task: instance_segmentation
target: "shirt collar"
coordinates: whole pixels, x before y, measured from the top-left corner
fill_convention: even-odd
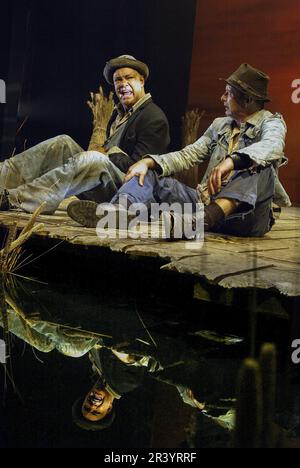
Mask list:
[[[265,115],[266,111],[265,109],[260,109],[262,110],[257,111],[249,116],[248,117],[241,125],[241,129],[249,126],[254,127],[258,125],[263,119]],[[237,125],[236,124],[235,120],[232,120],[231,123],[231,128],[233,128]]]
[[[252,126],[256,126],[260,121],[262,117],[262,113],[263,115],[265,111],[266,110],[262,109],[254,113],[247,118],[244,123]]]

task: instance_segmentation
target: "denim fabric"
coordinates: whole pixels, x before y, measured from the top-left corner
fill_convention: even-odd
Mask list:
[[[271,167],[269,166],[255,173],[245,172],[237,172],[229,182],[214,199],[222,198],[235,199],[241,203],[238,211],[231,215],[225,218],[224,222],[215,231],[231,235],[256,237],[260,237],[266,234],[271,228],[273,224],[272,211],[271,209],[275,183],[275,178]]]
[[[267,167],[255,173],[248,172],[236,172],[228,183],[214,199],[221,198],[235,199],[241,203],[239,211],[228,217],[224,221],[217,231],[218,232],[241,236],[262,236],[271,229],[271,206],[274,189],[274,175],[271,167]],[[144,186],[140,186],[138,177],[132,178],[128,183],[124,184],[112,200],[112,203],[126,204],[139,203],[144,203],[149,208],[152,203],[168,203],[166,204],[178,203],[182,205],[186,203],[191,203],[194,211],[198,200],[198,196],[197,191],[176,180],[169,177],[159,178],[157,174],[153,171],[149,171],[145,178]]]
[[[58,207],[62,200],[73,195],[77,195],[97,187],[98,192],[102,197],[95,201],[102,202],[110,200],[122,183],[124,175],[106,156],[98,152],[91,151],[85,152],[70,137],[63,135],[51,139],[41,143],[20,154],[1,163],[0,168],[0,187],[9,189],[9,197],[11,204],[28,212],[33,212],[41,203],[46,202],[44,212],[53,213]]]
[[[83,149],[69,137],[66,135],[62,135],[47,140],[9,159],[0,164],[0,184],[1,188],[12,189],[31,182],[50,171],[67,163],[70,157],[79,153],[83,152]]]
[[[131,203],[143,203],[150,208],[151,203],[167,203],[170,205],[174,203],[178,203],[183,206],[186,203],[192,203],[194,212],[198,200],[197,191],[170,177],[167,177],[160,179],[154,171],[149,171],[145,178],[144,185],[140,187],[137,176],[135,177],[121,187],[116,195],[112,200],[112,203],[123,203],[124,197]]]
[[[280,206],[291,206],[290,200],[279,180],[278,175],[278,168],[287,163],[287,159],[284,154],[286,132],[287,130],[284,120],[280,114],[275,114],[263,109],[248,118],[247,122],[241,124],[238,148],[235,153],[242,155],[246,155],[257,165],[263,167],[272,167],[275,181],[274,201]],[[161,168],[161,176],[169,176],[175,173],[186,170],[205,161],[209,161],[207,169],[199,187],[199,193],[205,188],[210,175],[213,169],[224,160],[228,153],[229,144],[233,120],[226,117],[216,119],[202,136],[195,143],[184,148],[182,150],[158,156],[153,154],[151,156]]]
[[[67,329],[63,326],[49,323],[45,321],[36,321],[26,322],[26,326],[23,321],[15,312],[15,311],[9,308],[8,317],[9,331],[13,334],[40,351],[44,353],[49,353],[55,349],[62,354],[72,357],[78,358],[86,354],[97,344],[99,344],[99,339],[91,335],[80,335],[80,331]],[[0,323],[3,327],[3,321],[0,317]]]

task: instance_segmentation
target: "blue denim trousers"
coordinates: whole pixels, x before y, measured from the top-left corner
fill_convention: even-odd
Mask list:
[[[0,189],[6,188],[9,192],[9,199],[12,205],[25,211],[32,212],[46,201],[44,212],[53,213],[64,199],[70,196],[82,194],[82,198],[91,198],[88,193],[85,197],[85,192],[95,189],[94,200],[98,202],[109,202],[123,182],[124,174],[111,162],[107,156],[95,151],[85,151],[67,135],[61,135],[43,142],[7,160],[0,164]]]
[[[271,206],[274,193],[274,176],[271,167],[267,167],[255,172],[245,171],[241,172],[236,171],[231,178],[228,183],[212,200],[223,198],[233,199],[240,202],[238,210],[233,214],[225,218],[224,222],[214,231],[231,235],[244,236],[262,236],[270,230],[273,222]],[[159,178],[155,171],[149,171],[145,177],[144,186],[139,186],[138,177],[135,177],[121,187],[118,192],[112,200],[112,203],[119,203],[124,204],[124,199],[128,204],[137,203],[142,203],[146,205],[150,208],[151,203],[168,203],[166,204],[178,203],[182,205],[190,203],[195,211],[198,200],[197,191],[170,177]]]

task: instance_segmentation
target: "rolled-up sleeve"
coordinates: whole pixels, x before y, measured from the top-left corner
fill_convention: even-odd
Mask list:
[[[186,170],[207,160],[210,156],[210,147],[213,139],[214,129],[212,124],[207,130],[202,137],[199,138],[194,144],[187,146],[182,150],[165,154],[161,156],[149,154],[144,157],[151,157],[156,162],[159,167],[158,173],[161,177],[168,176],[172,174]]]
[[[284,158],[285,139],[287,131],[286,125],[280,114],[276,114],[271,117],[269,117],[263,121],[260,132],[261,140],[244,148],[239,151],[234,151],[238,154],[244,154],[250,157],[250,159],[258,165],[265,167],[274,163],[275,162],[280,163]]]

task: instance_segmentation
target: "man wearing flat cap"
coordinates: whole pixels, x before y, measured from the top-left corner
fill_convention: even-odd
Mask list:
[[[166,152],[170,142],[168,121],[162,110],[153,102],[150,93],[146,94],[144,87],[149,75],[149,70],[146,64],[127,54],[107,61],[104,71],[104,78],[113,86],[119,102],[113,112],[108,125],[106,135],[107,139],[100,151],[85,151],[67,135],[62,135],[46,141],[0,164],[0,210],[7,210],[11,208],[19,208],[32,213],[44,202],[44,212],[53,213],[65,198],[76,195],[85,200],[94,200],[99,203],[109,201],[121,186],[127,170],[145,154],[154,152],[160,154]]]
[[[134,203],[143,203],[148,206],[154,201],[168,205],[175,203],[182,205],[189,204],[195,214],[199,202],[204,203],[204,230],[240,236],[262,236],[270,230],[274,222],[271,207],[273,202],[280,206],[290,206],[290,201],[278,178],[278,168],[287,162],[284,153],[286,130],[286,125],[280,113],[273,114],[264,108],[269,99],[268,92],[269,76],[248,64],[242,64],[226,81],[225,90],[221,98],[225,111],[225,117],[217,118],[200,138],[194,143],[179,151],[162,155],[147,154],[142,161],[132,166],[127,173],[124,184],[112,201],[116,209],[126,204],[125,208]],[[202,181],[196,190],[191,188],[168,176],[188,169],[207,160],[208,167]],[[187,222],[187,217],[168,210],[163,215],[169,229],[168,238],[185,238],[183,224]],[[96,225],[99,220],[95,204],[93,213],[91,209],[82,224],[91,226]],[[189,216],[189,224],[196,225],[196,214]]]

